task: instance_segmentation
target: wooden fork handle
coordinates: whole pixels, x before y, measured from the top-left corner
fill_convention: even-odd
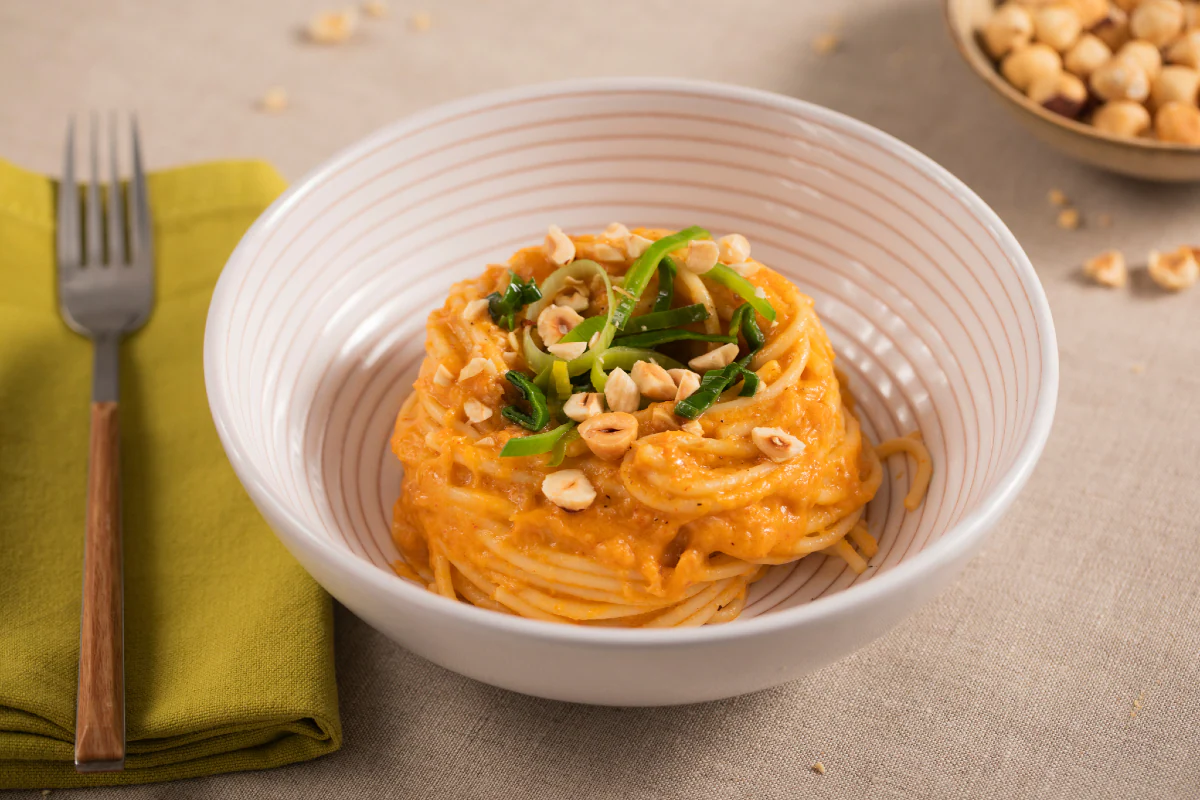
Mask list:
[[[91,407],[91,421],[82,598],[81,630],[75,749],[76,768],[81,771],[108,771],[122,769],[125,753],[124,661],[123,656],[123,595],[118,402],[94,402]]]

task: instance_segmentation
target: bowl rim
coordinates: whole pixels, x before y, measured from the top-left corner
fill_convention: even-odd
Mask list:
[[[857,607],[876,603],[934,576],[971,551],[1006,511],[1034,469],[1050,433],[1058,394],[1059,371],[1056,335],[1047,297],[1030,261],[1006,225],[973,191],[936,162],[894,137],[839,112],[773,92],[729,84],[689,79],[621,77],[573,79],[528,85],[474,95],[426,109],[392,123],[335,154],[286,190],[252,225],[229,258],[212,295],[204,338],[204,367],[207,396],[217,432],[233,468],[256,505],[274,520],[273,530],[286,545],[316,559],[403,608],[415,608],[432,619],[447,618],[461,626],[479,626],[548,643],[621,646],[635,649],[649,645],[682,646],[755,637],[836,617]],[[870,580],[827,597],[732,624],[680,629],[624,629],[568,625],[505,615],[435,595],[332,544],[292,512],[283,494],[271,486],[240,444],[234,430],[223,421],[229,411],[223,368],[225,340],[216,326],[244,271],[245,258],[267,232],[280,224],[282,216],[334,172],[400,132],[460,113],[531,98],[568,97],[580,92],[673,91],[720,99],[749,101],[849,131],[873,143],[949,189],[996,239],[1029,295],[1034,323],[1041,335],[1041,387],[1026,437],[1011,465],[973,510],[918,554]]]
[[[1158,153],[1173,153],[1189,155],[1200,155],[1200,145],[1161,141],[1157,139],[1124,137],[1101,131],[1090,125],[1054,113],[1034,102],[1006,81],[1002,77],[980,45],[973,37],[961,35],[955,23],[958,14],[955,0],[943,0],[942,4],[947,30],[961,57],[980,78],[1001,97],[1041,119],[1068,132],[1105,144],[1125,147],[1131,150]]]

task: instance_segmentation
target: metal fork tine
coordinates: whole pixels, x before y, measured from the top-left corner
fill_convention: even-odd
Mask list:
[[[117,150],[117,114],[109,113],[109,139],[110,181],[108,191],[108,240],[109,262],[114,265],[122,265],[126,263],[125,242],[125,208],[122,196]]]
[[[73,269],[79,266],[81,245],[80,238],[79,217],[80,213],[78,187],[75,180],[75,147],[74,136],[75,124],[73,116],[69,121],[65,147],[62,177],[59,187],[57,207],[57,259],[60,270]]]
[[[85,211],[85,242],[87,258],[85,264],[89,266],[102,266],[104,262],[101,215],[102,211],[99,194],[98,139],[99,134],[96,113],[92,113],[89,126],[91,178],[86,195],[87,199]]]
[[[152,235],[146,179],[143,169],[139,131],[136,116],[131,119],[132,157],[132,174],[129,186],[129,194],[132,218],[130,227],[131,263],[149,268],[153,254]]]

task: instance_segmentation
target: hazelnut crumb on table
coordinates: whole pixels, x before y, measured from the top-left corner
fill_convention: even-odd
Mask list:
[[[811,770],[816,773],[822,775],[826,774],[826,770],[822,762],[818,761],[812,765]]]
[[[839,49],[841,42],[837,34],[829,32],[816,36],[812,41],[812,47],[815,52],[820,55],[829,55]]]
[[[1056,221],[1057,227],[1067,230],[1074,230],[1079,228],[1081,224],[1081,217],[1079,211],[1073,208],[1064,208],[1058,215]]]

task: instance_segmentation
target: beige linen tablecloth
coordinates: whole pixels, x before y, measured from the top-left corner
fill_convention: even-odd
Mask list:
[[[1162,294],[1139,272],[1126,292],[1091,288],[1077,277],[1082,259],[1114,245],[1140,265],[1147,250],[1200,242],[1200,189],[1136,184],[1066,162],[1026,136],[957,60],[934,0],[691,0],[420,0],[392,1],[390,19],[364,21],[355,42],[330,49],[301,44],[295,31],[320,0],[181,3],[0,1],[0,154],[30,168],[57,171],[63,123],[69,111],[114,107],[139,109],[152,167],[233,155],[268,158],[292,178],[381,124],[438,101],[518,83],[583,75],[679,75],[743,83],[823,103],[893,132],[953,170],[998,211],[1025,246],[1046,285],[1061,340],[1062,384],[1057,421],[1043,459],[1021,498],[953,589],[884,638],[845,661],[785,687],[726,702],[672,709],[597,709],[529,699],[466,680],[411,656],[342,610],[337,618],[337,655],[346,745],[341,752],[305,765],[159,786],[77,793],[85,797],[567,798],[1197,798],[1200,789],[1200,287],[1175,297]],[[1060,230],[1045,195],[1052,187],[1066,191],[1084,215],[1081,230]],[[291,107],[274,117],[254,110],[256,99],[274,84],[288,90]],[[841,47],[829,56],[813,52],[812,38],[837,28]],[[408,16],[430,11],[430,30],[413,31]]]

